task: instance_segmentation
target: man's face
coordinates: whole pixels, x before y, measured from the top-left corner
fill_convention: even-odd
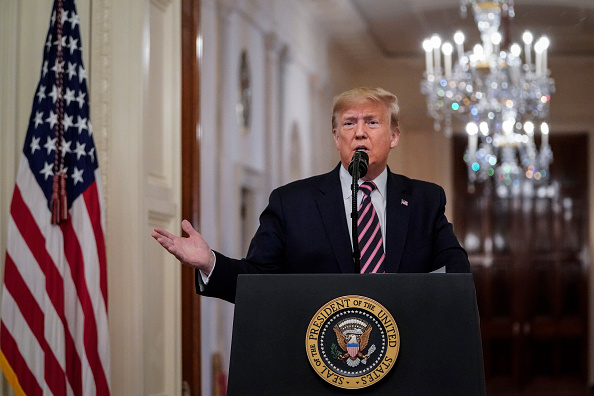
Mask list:
[[[389,151],[397,145],[399,138],[399,131],[390,129],[390,121],[389,110],[384,104],[371,101],[366,101],[346,109],[337,115],[337,126],[333,131],[336,147],[339,152],[342,165],[347,169],[355,150],[363,150],[369,155],[369,168],[364,180],[373,180],[386,168]]]

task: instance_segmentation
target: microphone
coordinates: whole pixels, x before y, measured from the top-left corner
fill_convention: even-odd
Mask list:
[[[368,170],[369,158],[366,152],[360,150],[355,151],[351,161],[348,167],[348,171],[352,177],[352,183],[351,187],[352,195],[352,210],[351,214],[352,224],[352,239],[353,249],[354,269],[354,273],[360,273],[360,259],[361,255],[358,243],[358,232],[357,228],[358,218],[357,203],[358,179],[364,177]]]
[[[351,161],[348,167],[348,171],[351,176],[355,177],[354,173],[357,169],[359,178],[361,178],[365,176],[367,172],[368,168],[369,158],[365,151],[357,150],[359,151],[355,151]]]

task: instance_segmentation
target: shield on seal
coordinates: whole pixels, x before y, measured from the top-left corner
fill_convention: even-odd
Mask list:
[[[357,355],[359,351],[359,344],[357,340],[355,335],[351,335],[347,344],[347,353],[348,353],[350,357],[355,358]]]

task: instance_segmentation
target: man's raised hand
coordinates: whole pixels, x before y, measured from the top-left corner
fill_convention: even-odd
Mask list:
[[[183,220],[181,224],[183,231],[188,235],[187,237],[177,236],[163,229],[156,227],[151,235],[155,239],[170,253],[176,257],[182,264],[201,270],[205,275],[209,275],[214,265],[214,256],[212,251],[209,246],[200,234],[192,226],[189,221]]]

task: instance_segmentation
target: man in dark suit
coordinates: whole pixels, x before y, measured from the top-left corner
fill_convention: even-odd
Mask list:
[[[379,272],[430,272],[444,267],[447,272],[469,272],[468,258],[453,232],[452,226],[445,217],[445,193],[439,186],[392,173],[387,166],[389,152],[398,144],[400,133],[398,124],[399,110],[397,99],[394,95],[380,88],[356,88],[335,97],[332,120],[333,134],[336,146],[340,154],[340,164],[331,172],[291,183],[276,189],[271,193],[268,206],[260,216],[260,225],[250,245],[246,258],[238,260],[213,252],[201,236],[185,219],[181,228],[188,234],[187,238],[177,236],[157,227],[151,235],[181,262],[196,269],[197,291],[204,295],[217,297],[234,302],[237,274],[250,273],[352,273],[354,269],[351,236],[351,177],[347,170],[355,151],[364,151],[369,157],[367,174],[358,182],[373,182],[373,190],[369,195],[372,211],[377,212],[376,231],[380,238],[376,251],[380,261],[371,265]],[[363,201],[363,192],[358,192],[358,202]]]

